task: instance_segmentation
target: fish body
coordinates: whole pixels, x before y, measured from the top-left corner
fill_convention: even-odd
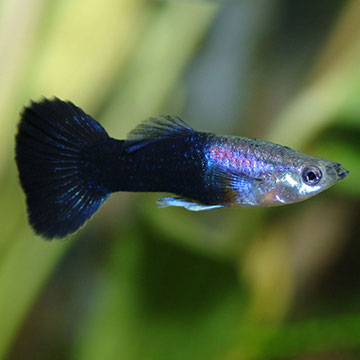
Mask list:
[[[180,206],[192,211],[205,210],[227,206],[272,206],[302,201],[326,189],[347,176],[348,172],[338,163],[304,154],[284,146],[261,140],[230,136],[218,136],[214,134],[196,131],[176,117],[164,116],[147,120],[131,131],[126,140],[118,140],[110,137],[101,125],[73,104],[56,99],[32,103],[22,113],[16,138],[16,159],[21,184],[25,192],[30,223],[36,232],[47,238],[62,237],[74,232],[89,219],[112,192],[122,191],[171,193],[178,196],[158,199],[158,206]]]

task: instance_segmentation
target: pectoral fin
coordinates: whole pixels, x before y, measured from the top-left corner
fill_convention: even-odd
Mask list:
[[[263,181],[262,179],[253,177],[243,173],[235,169],[228,168],[220,166],[216,166],[209,171],[207,175],[210,183],[216,184],[220,188],[225,189],[228,197],[228,201],[230,204],[237,205],[252,206],[257,205],[258,202],[256,196],[256,189]]]
[[[218,166],[213,169],[213,171],[208,175],[212,176],[215,182],[222,184],[233,189],[236,189],[240,191],[244,190],[248,190],[249,188],[262,182],[263,180],[258,178],[252,177],[240,172],[235,169],[231,169],[219,166]]]
[[[224,207],[224,205],[208,205],[197,203],[191,200],[177,197],[168,197],[166,198],[161,198],[157,200],[157,203],[158,207],[166,207],[170,206],[183,207],[188,210],[193,211],[197,211],[210,210],[212,209]]]

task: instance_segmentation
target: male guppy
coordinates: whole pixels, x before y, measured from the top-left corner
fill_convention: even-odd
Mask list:
[[[132,131],[126,140],[117,140],[110,137],[101,125],[73,104],[56,99],[45,99],[38,103],[32,102],[22,113],[16,137],[16,160],[21,184],[26,195],[29,220],[35,232],[49,239],[63,237],[78,230],[96,211],[112,192],[121,191],[152,192],[167,192],[179,196],[158,199],[159,206],[180,206],[193,211],[210,209],[228,206],[271,206],[292,203],[306,199],[331,186],[347,176],[348,172],[338,163],[306,155],[287,147],[264,141],[240,137],[224,136],[195,131],[177,117],[163,116],[145,121]]]

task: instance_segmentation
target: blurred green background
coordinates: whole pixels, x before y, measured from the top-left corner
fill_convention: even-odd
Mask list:
[[[0,0],[0,359],[141,359],[188,360],[208,359],[231,360],[265,359],[360,359],[360,185],[360,1],[262,0],[205,1],[87,0]],[[43,96],[55,96],[71,100],[99,120],[113,137],[121,138],[142,120],[161,113],[180,115],[197,130],[256,137],[281,143],[305,152],[340,162],[351,171],[347,179],[314,198],[298,204],[268,209],[225,209],[196,213],[177,208],[156,209],[155,203],[158,194],[114,194],[83,229],[65,241],[46,242],[33,234],[27,222],[24,195],[18,183],[14,157],[14,135],[22,106]]]

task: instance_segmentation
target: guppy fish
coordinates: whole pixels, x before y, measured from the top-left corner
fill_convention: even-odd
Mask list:
[[[178,196],[158,199],[158,206],[180,206],[193,211],[212,209],[228,206],[272,206],[302,201],[326,189],[347,176],[348,172],[338,163],[304,154],[284,146],[265,141],[241,137],[223,136],[195,131],[178,117],[162,116],[145,121],[131,131],[126,141],[111,138],[100,124],[72,103],[55,98],[31,103],[22,113],[16,137],[16,160],[21,184],[26,196],[29,221],[36,233],[49,239],[64,237],[78,230],[97,210],[112,192],[120,191],[173,193]]]

